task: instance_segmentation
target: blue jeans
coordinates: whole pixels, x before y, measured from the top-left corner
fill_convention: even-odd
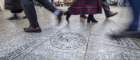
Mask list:
[[[128,29],[133,30],[138,29],[139,23],[139,19],[140,7],[140,0],[128,0],[131,7],[132,7],[133,15],[134,16],[133,20]]]

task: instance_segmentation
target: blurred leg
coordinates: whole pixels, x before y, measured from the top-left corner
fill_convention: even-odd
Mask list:
[[[128,29],[133,30],[137,30],[138,28],[139,23],[139,19],[140,7],[139,8],[140,4],[140,0],[128,0],[132,8],[134,18],[133,19],[133,20]]]
[[[57,10],[49,1],[50,0],[37,0],[38,2],[42,4],[42,6],[43,6],[53,13]]]
[[[24,9],[25,14],[29,20],[30,26],[35,28],[40,26],[38,25],[40,24],[38,24],[36,12],[34,6],[33,1],[29,0],[21,0],[22,5],[23,7],[23,11]]]

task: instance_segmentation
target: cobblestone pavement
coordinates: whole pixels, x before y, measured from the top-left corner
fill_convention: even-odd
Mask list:
[[[20,19],[11,21],[6,19],[11,16],[13,15],[8,11],[0,11],[0,56],[0,60],[140,60],[140,40],[135,38],[127,38],[117,39],[112,39],[107,35],[112,34],[113,34],[123,30],[128,24],[131,20],[131,14],[128,7],[121,7],[111,6],[111,10],[113,11],[117,11],[120,13],[119,14],[115,16],[108,19],[106,19],[104,13],[95,15],[96,20],[100,21],[97,23],[91,23],[87,24],[86,19],[80,18],[79,19],[79,15],[72,15],[70,19],[70,23],[68,24],[65,19],[65,16],[63,16],[63,22],[58,26],[56,25],[57,21],[55,16],[50,12],[44,8],[36,7],[37,14],[38,16],[38,20],[42,29],[42,33],[27,33],[23,31],[23,28],[29,26],[28,20],[26,19],[21,19],[24,15],[24,13],[20,13],[19,15]],[[62,11],[66,11],[68,7],[64,6],[65,7],[59,7],[57,8],[64,10]]]

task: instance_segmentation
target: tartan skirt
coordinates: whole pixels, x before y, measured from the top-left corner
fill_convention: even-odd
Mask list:
[[[68,8],[68,12],[71,14],[75,15],[82,14],[93,14],[102,13],[102,0],[74,0],[70,7]]]

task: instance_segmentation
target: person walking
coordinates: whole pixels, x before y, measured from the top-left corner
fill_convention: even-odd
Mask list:
[[[106,18],[109,18],[114,16],[119,13],[117,12],[111,12],[109,5],[107,2],[107,0],[102,0],[102,6],[104,10]],[[80,15],[81,18],[86,18],[88,17],[84,15]]]
[[[22,8],[20,0],[5,0],[5,9],[10,10],[11,10],[11,13],[13,13],[13,16],[7,19],[10,20],[18,19],[17,13],[21,13],[23,10],[23,8]],[[23,18],[27,18],[25,17],[27,16],[23,17]]]
[[[30,25],[28,28],[24,28],[24,31],[27,32],[41,32],[41,29],[37,20],[37,16],[36,13],[33,2],[32,0],[21,0],[21,3],[24,11],[29,21]],[[52,5],[48,0],[37,0],[40,4],[56,15],[58,20],[58,23],[61,23],[61,18],[63,14],[64,13],[60,10],[59,10]]]
[[[119,38],[128,37],[140,38],[140,31],[136,31],[138,30],[139,23],[139,19],[140,13],[139,15],[140,11],[140,6],[139,8],[140,4],[140,0],[128,0],[133,12],[133,16],[134,16],[133,20],[129,27],[124,31],[120,33],[111,35],[111,37],[115,38]]]
[[[93,14],[101,13],[102,11],[101,6],[102,8],[102,0],[74,0],[70,7],[69,6],[68,11],[67,11],[63,14],[66,15],[66,19],[68,23],[69,21],[69,17],[70,19],[71,14],[76,15],[83,15],[88,14],[87,24],[88,23],[90,23],[90,21],[95,22],[99,22],[97,21],[96,21],[94,17],[93,18]]]

